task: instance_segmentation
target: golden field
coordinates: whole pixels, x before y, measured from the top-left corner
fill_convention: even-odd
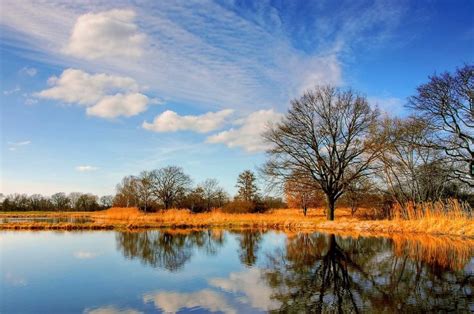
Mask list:
[[[0,229],[37,229],[89,230],[112,229],[178,228],[221,228],[240,229],[244,228],[261,229],[270,229],[290,231],[315,231],[319,230],[342,234],[346,232],[355,233],[394,234],[416,234],[439,235],[474,238],[474,220],[458,202],[452,201],[446,204],[438,203],[422,204],[423,208],[416,211],[412,208],[404,209],[403,216],[408,218],[402,219],[396,208],[393,219],[375,220],[366,217],[371,217],[371,209],[360,209],[355,217],[352,217],[348,208],[337,208],[335,221],[327,221],[322,208],[310,209],[306,218],[300,209],[283,209],[273,210],[266,213],[238,214],[224,213],[219,210],[206,213],[192,213],[187,210],[174,209],[155,213],[144,213],[135,208],[112,208],[97,212],[50,212],[0,213],[0,218],[11,217],[83,217],[90,218],[92,222],[80,223],[16,222],[9,222],[0,224]]]

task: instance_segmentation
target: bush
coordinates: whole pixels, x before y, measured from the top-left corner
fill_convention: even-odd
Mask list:
[[[228,203],[222,208],[222,212],[229,213],[249,213],[254,212],[255,208],[256,207],[254,202],[242,200],[235,200]]]

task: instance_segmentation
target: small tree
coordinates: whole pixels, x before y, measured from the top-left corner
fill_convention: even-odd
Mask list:
[[[200,187],[203,191],[203,196],[206,202],[206,208],[208,212],[212,207],[216,205],[219,194],[222,190],[219,186],[218,180],[214,179],[206,179],[201,185],[200,183]]]
[[[66,210],[70,209],[71,205],[70,199],[67,197],[65,193],[59,192],[61,193],[56,193],[51,196],[51,201],[55,209],[59,211]]]
[[[305,217],[306,217],[308,208],[313,207],[321,206],[323,202],[324,195],[321,190],[316,187],[308,180],[302,180],[302,178],[293,177],[292,179],[286,181],[284,185],[284,192],[288,207],[293,208],[301,208]]]
[[[153,176],[151,172],[147,171],[142,171],[137,179],[136,178],[137,184],[137,191],[139,203],[139,207],[146,213],[150,209],[153,198]]]
[[[189,176],[184,173],[182,168],[174,166],[170,166],[159,169],[151,171],[152,183],[152,187],[154,195],[165,205],[165,209],[170,209],[177,200],[179,198],[184,195],[186,191],[188,191],[192,181]]]
[[[250,202],[254,201],[257,195],[258,189],[256,185],[256,178],[253,172],[249,170],[246,170],[240,174],[238,178],[236,186],[238,189],[238,193],[237,198],[241,199],[245,201]]]

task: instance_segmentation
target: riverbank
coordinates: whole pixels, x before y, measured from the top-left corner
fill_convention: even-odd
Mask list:
[[[98,212],[30,212],[0,213],[0,219],[11,217],[20,218],[51,217],[78,217],[90,219],[92,221],[79,223],[63,222],[53,223],[45,221],[25,221],[5,222],[0,224],[0,230],[125,230],[163,228],[208,228],[255,229],[269,229],[289,231],[323,231],[337,233],[352,232],[367,233],[444,235],[450,236],[474,238],[474,219],[457,214],[443,216],[435,215],[430,215],[422,217],[415,217],[411,219],[374,220],[366,219],[368,213],[360,212],[358,217],[351,217],[349,209],[337,208],[335,221],[327,221],[322,209],[311,209],[306,217],[298,209],[282,209],[260,214],[232,214],[215,211],[208,213],[194,214],[186,210],[170,210],[162,212],[145,214],[134,208],[112,208]]]

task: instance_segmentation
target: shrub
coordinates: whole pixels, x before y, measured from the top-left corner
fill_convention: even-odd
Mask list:
[[[232,201],[228,203],[222,208],[222,212],[229,213],[249,213],[254,212],[255,208],[255,204],[254,202],[236,199],[236,200]]]

